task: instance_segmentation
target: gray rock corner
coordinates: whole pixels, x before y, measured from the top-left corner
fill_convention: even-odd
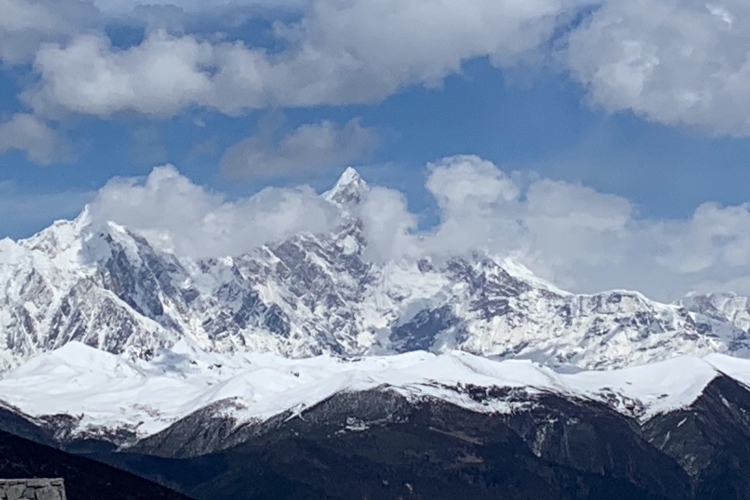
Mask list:
[[[59,478],[55,479],[0,479],[0,500],[66,500],[65,488],[63,479]]]

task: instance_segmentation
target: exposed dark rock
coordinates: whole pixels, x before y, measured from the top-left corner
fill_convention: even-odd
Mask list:
[[[72,500],[155,500],[159,499],[170,500],[189,500],[186,496],[177,493],[157,484],[123,471],[87,458],[71,454],[49,447],[0,431],[0,478],[14,479],[19,478],[64,478],[68,497]]]
[[[750,391],[732,379],[721,377],[714,380],[691,407],[659,416],[644,424],[614,411],[606,404],[584,400],[572,400],[551,394],[531,394],[522,389],[459,386],[455,389],[479,403],[502,401],[517,409],[505,414],[475,413],[438,400],[411,401],[386,387],[358,393],[340,393],[311,408],[283,414],[265,422],[236,426],[234,421],[215,419],[212,412],[197,413],[124,453],[98,452],[92,456],[177,488],[182,492],[207,500],[216,487],[246,495],[238,498],[398,498],[550,498],[631,498],[721,500],[750,499]],[[411,490],[400,491],[409,482]]]
[[[210,454],[179,460],[130,453],[100,454],[98,458],[171,485],[199,499],[210,499],[218,489],[230,498],[389,499],[394,498],[453,499],[457,498],[550,499],[682,499],[691,497],[689,479],[672,458],[658,452],[635,433],[623,436],[631,428],[621,421],[611,430],[606,420],[592,424],[592,432],[571,428],[567,441],[572,445],[566,454],[537,453],[513,427],[515,416],[502,417],[475,413],[438,401],[411,402],[390,391],[370,391],[363,393],[338,395],[297,416],[289,416],[255,428],[242,444]],[[589,444],[602,453],[621,453],[624,457],[610,456],[606,465],[597,466],[587,456]],[[558,408],[558,413],[573,411],[587,413],[574,405],[570,408]]]
[[[454,327],[459,324],[459,320],[453,313],[449,305],[445,305],[433,310],[425,309],[416,314],[412,319],[407,322],[392,328],[389,339],[395,352],[407,352],[417,350],[430,350],[436,342],[436,337],[441,333]]]
[[[409,400],[387,386],[363,392],[341,392],[312,407],[292,409],[266,421],[238,424],[233,419],[216,417],[240,402],[225,400],[197,412],[123,451],[102,440],[59,441],[67,434],[59,428],[75,427],[75,419],[63,416],[32,420],[10,408],[0,410],[0,428],[101,460],[200,499],[216,498],[211,493],[219,490],[243,498],[404,498],[479,498],[619,498],[721,500],[750,499],[750,390],[731,378],[721,376],[709,384],[702,395],[688,408],[657,416],[644,424],[615,411],[607,404],[522,389],[460,385],[453,390],[479,404],[506,404],[510,411],[498,414],[473,412],[436,399]],[[409,482],[411,493],[398,490]]]
[[[728,377],[718,377],[708,385],[701,396],[689,407],[655,417],[644,426],[643,434],[655,447],[676,460],[689,474],[700,498],[717,499],[750,498],[750,393],[745,386]]]

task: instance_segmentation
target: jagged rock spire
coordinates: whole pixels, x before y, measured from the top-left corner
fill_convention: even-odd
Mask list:
[[[343,173],[333,188],[322,195],[327,200],[338,205],[345,206],[355,205],[360,202],[363,195],[369,190],[369,186],[361,177],[355,168],[348,167]]]

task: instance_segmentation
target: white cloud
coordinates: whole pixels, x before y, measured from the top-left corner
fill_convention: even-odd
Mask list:
[[[10,120],[0,123],[0,154],[12,150],[19,150],[25,152],[29,160],[35,163],[45,165],[57,162],[67,163],[74,160],[73,146],[69,142],[61,133],[50,128],[45,122],[30,114],[19,113],[14,115]]]
[[[0,0],[0,57],[0,61],[12,64],[25,63],[32,59],[43,42],[63,41],[74,35],[98,25],[98,14],[95,8],[88,3],[76,0]]]
[[[343,126],[327,121],[303,125],[277,139],[279,130],[276,125],[261,130],[259,134],[246,138],[228,149],[220,164],[225,174],[235,178],[268,177],[282,177],[326,167],[342,165],[356,161],[376,147],[379,136],[371,129],[362,126],[360,119],[353,119]]]
[[[599,193],[587,187],[541,178],[529,186],[522,212],[522,219],[529,238],[527,245],[528,249],[544,249],[546,254],[544,258],[548,265],[572,275],[570,279],[575,279],[575,268],[582,266],[592,267],[599,266],[616,265],[621,261],[620,254],[627,244],[629,236],[638,230],[633,217],[632,205],[621,197]]]
[[[37,86],[25,93],[23,98],[37,112],[52,114],[66,111],[106,117],[118,112],[129,111],[160,117],[170,116],[189,106],[208,107],[227,114],[239,114],[253,108],[330,105],[373,102],[383,99],[409,84],[439,85],[444,77],[460,71],[463,61],[488,55],[495,64],[509,64],[547,39],[554,29],[556,16],[564,11],[563,0],[455,0],[371,1],[316,0],[311,2],[297,25],[276,25],[276,33],[289,47],[277,55],[239,42],[210,42],[191,35],[172,36],[156,29],[140,45],[122,50],[112,46],[105,34],[84,34],[64,43],[48,45],[38,52],[34,66],[40,78]]]
[[[492,163],[473,156],[458,156],[444,159],[438,163],[428,164],[429,176],[426,187],[435,197],[439,205],[445,213],[453,216],[467,214],[475,214],[492,209],[495,205],[508,203],[516,201],[520,193],[516,184],[512,181]]]
[[[652,120],[663,123],[701,126],[717,134],[750,135],[750,57],[747,48],[750,43],[750,4],[743,0],[725,0],[707,3],[703,0],[607,0],[582,27],[571,34],[566,57],[574,77],[587,86],[591,99],[611,111],[631,110]]]
[[[640,228],[633,218],[631,204],[623,198],[599,193],[583,186],[547,179],[534,179],[528,182],[510,177],[491,163],[474,156],[461,156],[443,159],[437,166],[433,165],[427,186],[438,202],[441,212],[441,222],[437,227],[419,236],[425,253],[436,255],[460,254],[479,249],[514,257],[542,276],[562,286],[580,291],[591,291],[624,285],[622,279],[628,275],[615,270],[628,255],[633,238],[640,238]]]
[[[425,244],[431,252],[444,253],[461,253],[483,248],[502,246],[501,241],[514,240],[519,230],[518,223],[515,217],[520,190],[508,177],[491,163],[474,156],[458,156],[444,159],[437,163],[428,165],[429,175],[426,186],[428,190],[435,198],[441,211],[441,223],[426,239]],[[500,213],[503,217],[494,217]]]
[[[188,105],[199,104],[211,90],[212,84],[209,75],[204,70],[212,63],[213,49],[210,44],[188,37],[174,38],[159,30],[150,36],[140,45],[126,50],[117,50],[112,47],[108,38],[102,35],[83,35],[76,38],[64,48],[58,45],[45,45],[37,54],[35,64],[42,78],[40,87],[27,90],[22,98],[36,111],[49,115],[57,115],[62,110],[105,117],[119,111],[133,111],[147,115],[163,117],[173,115]]]
[[[491,163],[474,156],[460,156],[445,159],[431,166],[427,187],[436,199],[441,211],[441,222],[437,227],[422,236],[423,245],[428,253],[448,254],[469,252],[478,249],[523,256],[524,262],[551,278],[566,281],[568,285],[575,285],[575,267],[611,264],[619,260],[619,240],[628,232],[633,221],[631,204],[620,197],[598,193],[586,187],[548,179],[535,179],[525,187],[520,180],[514,180]]]
[[[235,116],[259,108],[319,106],[377,102],[410,85],[439,86],[447,75],[459,73],[466,60],[487,56],[496,66],[510,65],[532,54],[540,54],[563,20],[589,1],[583,0],[377,0],[320,0],[283,2],[283,8],[296,9],[300,21],[273,26],[283,50],[277,53],[217,35],[203,37],[177,29],[170,35],[153,27],[170,25],[180,12],[203,16],[205,2],[156,0],[136,3],[113,0],[99,0],[92,4],[75,0],[0,0],[0,33],[0,57],[7,62],[25,62],[33,58],[38,81],[21,96],[36,113],[54,117],[68,112],[107,117],[125,111],[157,117],[170,117],[189,107],[200,107]],[[562,57],[573,78],[586,85],[591,100],[611,112],[631,110],[656,122],[704,127],[716,134],[750,135],[750,60],[746,48],[750,40],[750,4],[743,0],[606,0],[570,33]],[[104,19],[94,4],[108,16],[141,17],[152,27],[142,44],[124,49],[115,47],[101,28]],[[275,7],[264,0],[226,1],[213,10],[227,13],[238,7]]]
[[[678,225],[676,229],[666,228],[672,233],[669,243],[669,251],[661,259],[662,263],[678,272],[689,273],[697,273],[712,269],[741,268],[750,266],[750,212],[747,204],[730,207],[722,207],[714,203],[707,203],[700,206],[695,212],[690,226]]]
[[[398,192],[373,190],[360,213],[364,223],[366,237],[372,244],[368,257],[381,262],[393,258],[444,257],[482,250],[515,258],[541,276],[566,289],[589,293],[615,288],[637,289],[657,299],[673,300],[692,290],[702,291],[731,290],[750,294],[750,206],[721,207],[715,204],[704,204],[687,220],[641,220],[636,217],[631,203],[622,197],[600,193],[588,187],[544,178],[524,179],[508,176],[491,163],[474,156],[445,158],[429,167],[428,190],[436,197],[442,218],[436,227],[421,232],[416,230],[415,215],[409,213],[402,195]]]
[[[250,198],[229,201],[221,194],[211,192],[184,177],[172,166],[156,167],[145,180],[133,179],[114,179],[100,190],[89,208],[95,222],[113,221],[140,232],[163,248],[178,254],[200,257],[238,255],[265,243],[285,238],[302,231],[320,232],[330,229],[336,221],[336,215],[329,204],[323,200],[309,187],[290,189],[267,188]]]
[[[414,0],[409,2],[394,0],[358,0],[347,2],[332,0],[319,0],[312,3],[311,14],[305,18],[294,34],[303,41],[301,45],[311,52],[338,57],[352,65],[349,69],[351,74],[373,79],[378,84],[380,92],[389,92],[407,83],[439,84],[446,75],[460,71],[462,62],[473,57],[489,56],[498,63],[507,62],[535,47],[550,35],[555,25],[556,17],[566,8],[561,0],[471,0],[453,1]]]
[[[409,212],[404,195],[398,191],[381,187],[374,187],[368,191],[359,205],[357,215],[364,223],[363,228],[364,236],[368,243],[364,253],[364,257],[374,262],[383,262],[393,259],[407,259],[417,257],[422,253],[417,238],[412,234],[417,226],[417,217]]]

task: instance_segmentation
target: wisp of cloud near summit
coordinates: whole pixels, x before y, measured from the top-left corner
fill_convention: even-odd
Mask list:
[[[381,106],[422,89],[428,97],[440,94],[457,79],[472,80],[466,65],[480,61],[503,75],[551,74],[574,89],[581,108],[606,117],[631,116],[640,121],[718,141],[742,141],[750,135],[750,5],[740,0],[709,2],[689,0],[409,0],[319,0],[274,3],[258,0],[235,0],[206,5],[192,1],[145,1],[136,6],[120,1],[45,0],[0,0],[0,71],[11,80],[15,98],[0,113],[0,160],[44,168],[94,172],[110,159],[104,153],[91,160],[91,149],[122,157],[115,134],[103,138],[90,130],[118,126],[129,131],[137,151],[129,156],[133,169],[110,172],[117,178],[107,183],[62,181],[55,195],[84,200],[97,190],[91,212],[145,233],[170,251],[197,256],[231,255],[301,231],[324,231],[337,223],[336,216],[311,186],[292,187],[360,163],[372,174],[384,163],[395,179],[372,187],[358,210],[368,238],[367,257],[373,260],[436,257],[485,250],[513,256],[535,272],[567,289],[592,292],[604,288],[634,287],[656,298],[672,299],[691,290],[750,290],[750,215],[746,204],[705,201],[687,218],[642,217],[627,196],[603,193],[580,183],[501,164],[462,150],[463,156],[435,154],[426,162],[392,162],[389,138],[403,134],[398,119],[371,123]],[[421,227],[424,215],[408,205],[413,192],[392,189],[402,179],[424,178],[422,190],[436,214],[434,225]],[[146,163],[173,161],[169,148],[185,142],[194,171],[185,176],[181,164],[137,172]],[[10,182],[6,199],[23,207],[40,194],[22,192]],[[399,169],[422,169],[424,174],[405,176]],[[247,192],[237,192],[236,183],[253,183]],[[401,145],[398,153],[409,158],[409,144]],[[188,122],[193,140],[182,138]],[[484,127],[481,119],[466,126]]]

